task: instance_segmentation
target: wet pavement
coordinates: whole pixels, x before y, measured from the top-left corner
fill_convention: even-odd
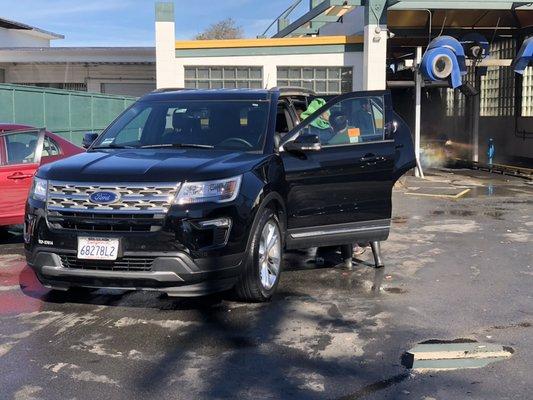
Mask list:
[[[477,171],[442,171],[429,174],[425,182],[409,176],[398,184],[393,196],[394,216],[390,239],[382,244],[385,269],[373,269],[370,249],[359,258],[354,271],[315,265],[312,251],[288,253],[277,296],[269,304],[246,304],[233,301],[225,294],[196,299],[169,299],[153,293],[102,290],[54,294],[41,286],[23,260],[20,232],[0,238],[0,399],[129,399],[163,398],[174,399],[221,398],[360,399],[531,399],[533,356],[533,296],[533,186],[526,181]],[[513,348],[512,356],[482,368],[452,371],[416,372],[402,365],[402,354],[420,343],[430,340],[452,341],[458,338]],[[471,189],[456,200],[445,196]]]

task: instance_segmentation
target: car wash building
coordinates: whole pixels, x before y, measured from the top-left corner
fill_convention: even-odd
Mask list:
[[[476,163],[501,163],[533,167],[533,71],[528,67],[533,53],[533,18],[533,6],[527,1],[486,0],[482,1],[348,0],[310,0],[307,9],[302,13],[303,0],[288,1],[288,7],[258,39],[182,41],[175,39],[174,3],[156,3],[156,74],[158,87],[195,88],[268,88],[278,86],[295,86],[310,89],[319,94],[334,94],[352,91],[391,89],[396,110],[411,126],[419,156],[426,165],[439,164],[444,156],[448,160],[461,159]]]

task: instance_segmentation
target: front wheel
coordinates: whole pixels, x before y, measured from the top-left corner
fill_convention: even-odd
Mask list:
[[[235,288],[238,297],[243,300],[248,301],[262,302],[267,301],[271,298],[279,282],[283,250],[283,241],[278,217],[273,211],[268,208],[260,211],[258,222],[251,234],[252,235],[247,253],[248,255],[240,278]]]

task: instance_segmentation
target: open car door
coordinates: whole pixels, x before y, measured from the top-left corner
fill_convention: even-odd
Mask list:
[[[12,131],[0,134],[0,151],[1,155],[0,172],[0,186],[2,189],[2,197],[0,200],[0,225],[5,225],[20,224],[23,222],[26,199],[35,173],[40,164],[45,134],[45,130],[37,130]]]
[[[392,187],[397,179],[415,165],[412,141],[408,127],[393,113],[390,91],[368,91],[344,94],[331,99],[288,133],[283,140],[280,150],[286,174],[287,221],[288,227],[287,248],[301,248],[385,240],[388,236],[390,227]]]

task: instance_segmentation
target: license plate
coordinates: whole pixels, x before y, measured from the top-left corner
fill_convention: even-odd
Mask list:
[[[78,237],[78,246],[77,257],[78,259],[97,260],[116,260],[117,258],[119,247],[119,239],[103,238],[96,238]]]

